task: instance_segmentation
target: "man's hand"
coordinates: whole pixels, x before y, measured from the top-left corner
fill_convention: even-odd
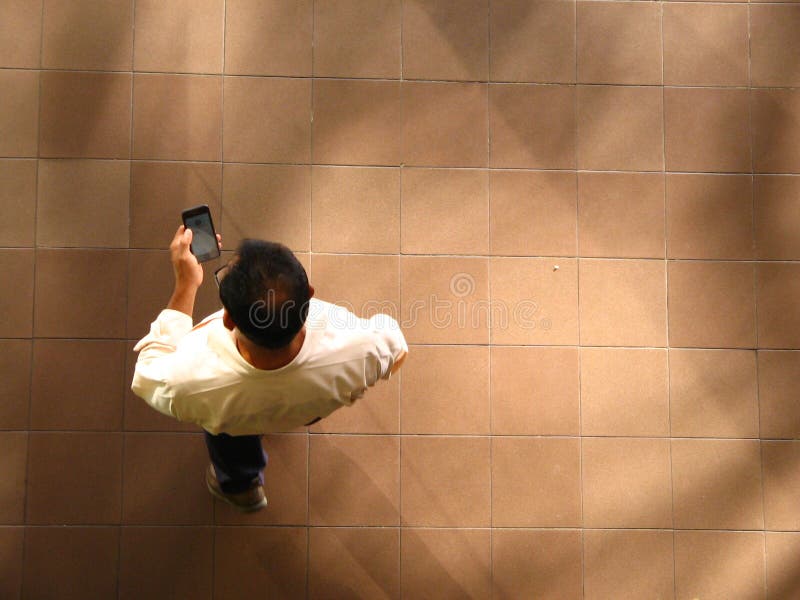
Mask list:
[[[175,277],[175,288],[199,288],[203,280],[203,271],[202,267],[190,250],[190,246],[192,239],[192,231],[181,225],[178,229],[170,245],[171,260]]]
[[[192,316],[194,301],[196,293],[203,281],[203,270],[202,266],[191,252],[190,247],[192,239],[192,231],[181,225],[178,229],[170,245],[171,260],[175,277],[175,288],[167,308],[177,310]],[[218,233],[217,238],[218,246],[222,249],[221,237]]]

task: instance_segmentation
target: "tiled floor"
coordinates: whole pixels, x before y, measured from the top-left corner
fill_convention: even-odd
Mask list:
[[[511,0],[0,0],[0,457],[0,597],[11,599],[471,598],[708,599],[800,599],[800,43],[800,3]],[[160,417],[128,391],[135,355],[131,348],[169,297],[172,276],[167,248],[183,207],[207,202],[230,250],[246,235],[281,240],[298,253],[321,297],[366,312],[380,307],[402,320],[412,352],[402,374],[309,430],[266,436],[269,509],[244,517],[213,501],[204,488],[205,446],[197,429]],[[217,308],[213,282],[203,284],[196,317]]]

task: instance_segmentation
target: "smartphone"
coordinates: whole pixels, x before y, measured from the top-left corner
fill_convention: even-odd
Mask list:
[[[190,249],[200,263],[216,258],[220,256],[220,252],[209,208],[207,205],[200,205],[182,211],[182,217],[185,227],[192,230],[193,235]]]

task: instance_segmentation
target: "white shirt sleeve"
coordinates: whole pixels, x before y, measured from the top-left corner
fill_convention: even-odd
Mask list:
[[[392,374],[397,371],[405,359],[408,352],[408,346],[397,321],[389,315],[383,314],[377,314],[370,318],[376,338],[376,344],[378,363],[378,369],[377,378],[382,379],[389,379]]]
[[[170,309],[163,309],[151,326],[150,332],[133,347],[139,354],[131,387],[134,393],[160,412],[168,416],[176,417],[172,405],[174,393],[170,384],[174,354],[179,340],[192,329],[192,319],[184,313]]]

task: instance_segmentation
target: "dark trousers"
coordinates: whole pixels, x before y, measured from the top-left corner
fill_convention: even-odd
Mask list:
[[[222,433],[213,435],[205,431],[205,442],[221,488],[226,493],[238,493],[248,490],[257,480],[260,485],[264,484],[263,471],[267,463],[268,457],[261,444],[261,436],[257,435],[233,436]]]

